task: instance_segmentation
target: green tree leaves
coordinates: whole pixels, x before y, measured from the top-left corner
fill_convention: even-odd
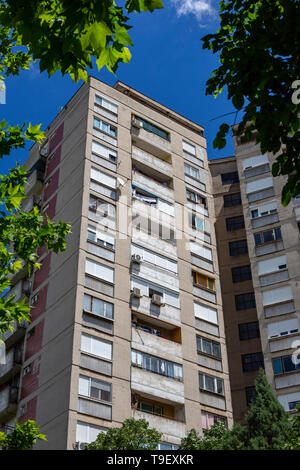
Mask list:
[[[162,0],[127,0],[124,8],[117,6],[113,0],[94,1],[74,0],[70,2],[66,0],[43,0],[38,2],[31,0],[19,0],[17,4],[14,0],[0,1],[0,23],[3,27],[2,38],[6,45],[6,53],[3,57],[3,70],[18,73],[18,69],[28,68],[30,59],[39,60],[40,71],[47,71],[49,76],[60,70],[63,75],[69,74],[74,81],[81,79],[87,80],[87,69],[92,67],[92,59],[95,58],[99,69],[106,65],[109,71],[115,72],[120,61],[128,63],[131,57],[128,47],[133,45],[128,32],[130,28],[126,14],[134,12],[152,12],[157,9],[163,8]],[[21,45],[26,47],[27,51],[18,56],[18,51],[14,52],[15,45]],[[1,70],[1,51],[0,53],[0,72]]]
[[[100,433],[95,441],[87,446],[87,450],[156,450],[157,446],[160,441],[162,434],[156,430],[149,428],[149,424],[145,419],[135,420],[132,418],[125,420],[120,428],[109,428],[106,433]]]
[[[214,34],[209,34],[202,38],[204,49],[208,49],[219,56],[219,65],[207,82],[206,94],[216,96],[226,87],[227,95],[237,110],[241,110],[245,105],[243,118],[239,128],[239,135],[244,134],[248,140],[255,136],[262,153],[279,153],[276,164],[273,170],[273,175],[288,175],[288,180],[282,195],[282,205],[287,205],[292,198],[300,194],[300,123],[300,105],[292,99],[294,91],[292,85],[299,77],[299,48],[300,32],[297,19],[300,15],[300,3],[294,0],[272,0],[258,1],[220,0],[220,29]],[[221,149],[227,144],[224,132],[220,129],[214,141],[214,147]]]
[[[37,440],[47,440],[44,434],[39,433],[39,426],[35,424],[35,422],[31,420],[27,420],[24,424],[20,424],[16,422],[16,428],[12,432],[7,434],[0,432],[0,444],[3,450],[30,450]]]

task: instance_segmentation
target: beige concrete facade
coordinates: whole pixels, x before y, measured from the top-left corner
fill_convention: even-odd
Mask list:
[[[231,182],[222,181],[222,175],[234,175],[237,171],[236,157],[228,157],[208,161],[212,178],[216,220],[215,228],[217,240],[218,255],[220,270],[220,278],[222,295],[226,342],[228,357],[232,398],[233,421],[243,423],[248,407],[249,394],[253,388],[257,372],[256,367],[251,370],[244,370],[242,359],[243,355],[262,352],[256,308],[248,308],[241,310],[237,310],[235,302],[236,296],[254,292],[252,280],[249,255],[247,247],[245,227],[228,231],[226,221],[231,218],[243,216],[242,201],[240,197],[240,186],[239,181]]]
[[[240,182],[241,194],[253,281],[266,374],[280,402],[287,411],[293,412],[296,403],[300,401],[300,373],[297,355],[297,350],[300,344],[299,320],[300,316],[300,297],[299,282],[300,278],[299,199],[292,200],[286,208],[281,205],[281,192],[285,182],[285,177],[272,177],[271,168],[276,156],[269,154],[262,155],[259,146],[252,141],[247,143],[242,139],[234,136],[235,153]]]
[[[42,196],[41,209],[54,221],[65,220],[73,225],[66,252],[58,255],[39,252],[44,267],[32,278],[33,319],[26,332],[23,370],[19,391],[18,415],[21,419],[34,418],[49,441],[38,445],[38,449],[72,449],[95,439],[98,432],[121,424],[127,417],[144,418],[163,433],[162,441],[166,447],[176,446],[189,429],[195,428],[200,432],[218,420],[224,420],[232,426],[232,410],[215,229],[216,221],[211,178],[208,165],[203,128],[120,82],[111,87],[91,77],[88,85],[82,86],[47,129],[48,149],[33,145],[26,165],[30,169],[42,158],[45,166],[45,175],[34,180],[36,171],[32,173],[32,192],[38,188]]]

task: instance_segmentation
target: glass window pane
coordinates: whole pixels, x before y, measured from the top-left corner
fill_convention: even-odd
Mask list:
[[[275,376],[276,374],[280,374],[284,371],[282,371],[282,366],[281,359],[279,358],[275,359],[274,358],[272,362],[273,364],[273,368]]]

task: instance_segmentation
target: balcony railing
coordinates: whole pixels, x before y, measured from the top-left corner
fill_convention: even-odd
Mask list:
[[[133,160],[137,160],[138,162],[143,164],[147,166],[164,175],[168,175],[168,179],[171,176],[172,172],[172,165],[169,163],[155,156],[150,153],[136,147],[132,147],[132,156]]]
[[[146,419],[149,423],[151,427],[156,428],[160,432],[166,435],[175,436],[173,437],[183,438],[186,434],[186,425],[184,421],[179,419],[153,413],[138,410],[132,407],[132,417],[135,419]]]
[[[256,228],[275,223],[279,221],[279,218],[278,213],[273,213],[275,214],[270,214],[252,219],[251,222],[253,228]]]
[[[244,174],[245,178],[249,178],[252,177],[269,172],[270,171],[270,167],[269,163],[265,163],[265,164],[251,168],[246,169],[244,170]]]
[[[167,186],[137,171],[133,170],[132,175],[132,180],[133,184],[139,187],[144,190],[154,194],[169,202],[174,202],[174,191]]]
[[[262,275],[259,277],[260,285],[261,287],[281,282],[289,279],[289,274],[288,269],[283,269],[277,272],[269,273]]]
[[[275,195],[274,188],[272,187],[270,188],[264,189],[259,191],[247,194],[247,196],[249,203],[252,202],[271,197]]]

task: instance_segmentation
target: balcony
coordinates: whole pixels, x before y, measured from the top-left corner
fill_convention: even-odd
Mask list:
[[[194,284],[193,290],[193,294],[198,297],[202,299],[206,300],[213,303],[216,303],[216,293],[213,291],[209,289],[204,288]]]
[[[157,374],[135,367],[131,367],[131,385],[132,391],[138,392],[148,397],[156,398],[159,400],[163,400],[167,403],[174,404],[172,403],[184,404],[184,386],[182,382]]]
[[[282,282],[289,279],[289,274],[288,269],[283,269],[277,272],[269,273],[263,275],[259,277],[260,285],[261,287],[277,283]]]
[[[132,347],[150,354],[160,355],[161,354],[168,356],[173,359],[177,357],[182,358],[182,349],[181,344],[175,342],[170,340],[163,337],[160,337],[142,330],[138,326],[137,328],[133,327],[132,330]]]
[[[177,257],[177,249],[175,245],[163,239],[149,235],[149,234],[137,229],[136,227],[132,226],[132,243],[137,243],[137,244],[141,243],[142,245],[146,245],[149,250],[157,251],[159,253],[163,254],[167,256],[169,255],[172,257]]]
[[[115,260],[115,254],[114,250],[108,248],[94,242],[95,241],[87,240],[87,252],[94,254],[94,255],[112,262],[116,261]]]
[[[156,181],[152,178],[137,171],[132,170],[132,184],[142,189],[156,195],[158,197],[160,197],[165,200],[172,203],[174,202],[174,191],[165,184],[165,185],[160,182]]]
[[[5,357],[6,363],[2,365],[0,365],[0,385],[8,381],[9,380],[18,373],[20,372],[22,363],[22,354],[23,354],[22,350],[16,347],[8,350]]]
[[[177,326],[181,325],[180,309],[167,304],[161,305],[163,306],[154,305],[149,297],[143,296],[139,298],[131,296],[131,309],[140,313],[154,317]]]
[[[266,318],[270,318],[275,316],[282,315],[294,312],[295,310],[294,300],[290,300],[289,301],[280,303],[273,305],[269,306],[265,306],[264,309],[265,316]]]
[[[297,373],[291,373],[283,375],[279,377],[275,377],[275,388],[278,389],[287,388],[285,387],[299,386],[300,384],[300,372],[295,372]]]
[[[295,208],[294,206],[295,218],[296,216],[296,221],[300,221],[300,206],[296,206]],[[298,199],[297,202],[298,204]]]
[[[149,279],[153,282],[164,287],[171,289],[175,291],[179,292],[179,281],[178,276],[164,269],[142,260],[140,264],[134,263],[131,264],[131,273],[135,275],[148,281]]]
[[[35,169],[30,175],[27,180],[27,183],[25,187],[25,193],[28,197],[32,194],[41,194],[43,188],[44,174],[44,170],[39,169]]]
[[[283,241],[281,240],[277,240],[279,241],[274,241],[258,246],[255,247],[255,252],[256,256],[260,256],[272,253],[278,251],[283,250],[284,248]]]
[[[150,153],[147,152],[139,148],[132,146],[132,158],[137,165],[147,167],[149,172],[149,170],[153,172],[153,176],[155,179],[155,175],[159,176],[164,175],[164,177],[171,178],[172,172],[172,166],[169,162],[164,159],[159,158]],[[166,157],[169,158],[171,157]]]
[[[275,195],[274,188],[273,187],[247,194],[248,201],[249,203],[257,201],[263,199],[271,197]]]
[[[293,334],[295,335],[288,336],[284,336],[269,340],[269,344],[270,352],[271,352],[283,351],[289,349],[294,349],[293,344],[296,341],[300,342],[298,341],[300,340],[300,336]]]
[[[279,218],[278,213],[273,213],[275,214],[270,214],[252,219],[251,222],[252,228],[256,228],[275,223],[279,221]]]
[[[41,202],[41,198],[37,197],[33,194],[27,198],[23,200],[21,209],[22,211],[27,213],[31,211],[35,205],[39,206],[40,208]]]
[[[206,260],[203,258],[196,256],[192,253],[191,254],[191,263],[194,265],[207,271],[214,272],[214,270],[213,263],[208,260]]]
[[[25,296],[29,297],[30,296],[31,288],[31,281],[27,279],[22,279],[16,283],[5,296],[5,298],[10,297],[11,295],[15,295],[14,302],[18,302],[20,300]]]
[[[15,415],[17,410],[18,392],[18,386],[14,385],[7,385],[7,386],[3,388],[0,392],[0,420],[3,421],[8,419],[14,415]]]
[[[28,324],[29,323],[23,320],[22,320],[20,325],[16,320],[13,324],[13,332],[9,329],[4,333],[1,335],[1,339],[6,343],[6,348],[10,347],[14,344],[20,341],[20,339],[24,337],[25,336],[26,328]]]
[[[170,141],[163,138],[153,132],[150,132],[141,126],[137,119],[133,119],[132,122],[131,131],[133,144],[146,151],[161,158],[165,158],[171,155],[171,145]]]
[[[132,417],[137,420],[141,419],[145,419],[149,423],[150,427],[156,429],[160,432],[167,436],[179,438],[181,439],[186,436],[186,426],[184,422],[158,415],[152,414],[145,412],[132,408]]]
[[[265,163],[262,165],[250,168],[244,170],[244,174],[245,178],[248,178],[260,175],[266,173],[270,171],[270,167],[269,163]]]

